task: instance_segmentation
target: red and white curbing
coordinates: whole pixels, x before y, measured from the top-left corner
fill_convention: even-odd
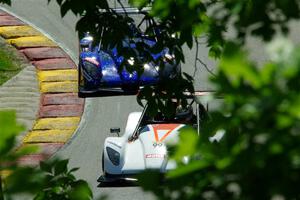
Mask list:
[[[19,19],[5,12],[0,10],[0,36],[4,38],[7,42],[14,46],[18,51],[25,55],[28,60],[34,65],[37,71],[37,75],[39,82],[39,90],[41,94],[39,110],[35,123],[31,130],[24,136],[21,147],[31,145],[36,145],[40,147],[40,153],[27,155],[20,159],[20,164],[29,165],[37,165],[40,161],[48,158],[64,145],[73,135],[79,124],[84,107],[84,100],[77,97],[77,71],[75,63],[72,60],[60,47],[51,40],[35,29]]]

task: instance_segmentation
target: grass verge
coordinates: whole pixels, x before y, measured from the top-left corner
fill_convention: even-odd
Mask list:
[[[14,48],[10,46],[1,38],[0,43],[0,85],[4,84],[4,83],[17,74],[22,70],[21,59]]]

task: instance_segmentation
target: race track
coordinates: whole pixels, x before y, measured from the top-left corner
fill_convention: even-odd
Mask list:
[[[99,188],[96,180],[101,175],[101,157],[104,139],[110,135],[109,129],[112,127],[120,127],[122,132],[126,123],[128,114],[133,111],[141,110],[141,107],[137,104],[135,95],[130,97],[116,97],[94,98],[86,101],[86,107],[81,128],[72,139],[56,156],[70,159],[70,167],[80,167],[79,171],[76,173],[77,177],[88,181],[94,193],[95,199],[101,195],[106,195],[110,199],[126,200],[141,199],[145,200],[154,198],[151,194],[143,192],[140,187],[113,187]],[[53,2],[48,5],[46,0],[12,0],[12,7],[4,6],[7,10],[25,20],[52,38],[59,44],[77,61],[78,51],[78,41],[75,29],[76,17],[70,13],[62,19],[60,15],[59,7]],[[187,70],[193,72],[194,68],[192,67]],[[191,64],[193,63],[192,59],[186,59],[191,60]],[[206,75],[202,74],[203,78]]]
[[[76,173],[77,177],[88,181],[94,193],[95,199],[101,195],[107,195],[109,200],[129,200],[144,199],[142,200],[155,199],[152,195],[143,191],[138,187],[111,187],[101,188],[97,187],[97,179],[101,173],[101,156],[104,139],[110,135],[109,130],[112,127],[120,127],[122,133],[129,113],[141,109],[136,102],[136,96],[129,97],[110,97],[87,99],[85,112],[83,116],[83,123],[80,129],[72,139],[56,156],[70,159],[70,167],[80,167],[79,171]],[[78,41],[75,29],[76,17],[70,13],[62,19],[60,15],[59,7],[53,2],[48,5],[46,0],[12,0],[12,7],[3,6],[8,10],[45,32],[57,42],[76,60],[78,53]],[[195,79],[195,84],[197,89],[211,89],[207,81],[207,72],[204,67],[199,67]],[[193,65],[195,50],[186,52],[186,63],[183,69],[193,75],[194,69]],[[207,59],[207,50],[202,46],[199,54],[201,59],[211,68],[214,64]],[[259,58],[256,60],[265,60],[261,52],[263,48],[256,48],[258,49],[253,56]],[[254,41],[249,45],[253,48],[257,47],[256,42]]]

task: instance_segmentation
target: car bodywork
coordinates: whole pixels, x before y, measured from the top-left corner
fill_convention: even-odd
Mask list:
[[[124,134],[120,137],[109,137],[105,139],[102,160],[102,165],[103,175],[97,180],[103,183],[116,181],[121,179],[128,180],[136,180],[135,175],[146,170],[155,170],[163,173],[176,167],[175,161],[169,160],[168,157],[168,153],[167,144],[176,144],[179,140],[179,136],[180,130],[188,125],[192,125],[195,129],[199,128],[200,119],[199,118],[199,104],[196,104],[196,114],[190,111],[186,112],[178,118],[175,118],[171,120],[149,120],[145,113],[147,108],[144,109],[143,112],[133,112],[129,114]],[[188,119],[188,121],[184,121],[183,119]]]
[[[115,46],[102,48],[100,41],[100,44],[93,46],[93,37],[87,34],[80,41],[80,50],[78,70],[78,90],[79,97],[97,97],[104,96],[127,95],[132,95],[137,93],[140,88],[146,85],[155,85],[161,80],[167,78],[172,78],[181,73],[180,65],[176,63],[174,55],[170,55],[167,48],[164,48],[160,53],[153,53],[149,52],[153,61],[146,61],[138,66],[142,68],[140,74],[136,71],[127,70],[127,66],[131,67],[136,65],[133,57],[132,57],[124,61],[124,57],[120,54]],[[125,38],[122,42],[122,46],[137,51],[136,43],[142,43],[152,48],[156,43],[156,36],[149,37],[145,34],[139,31],[133,39]],[[140,30],[132,23],[132,31]],[[157,64],[160,60],[164,63]],[[160,33],[157,30],[154,35]],[[143,58],[143,54],[139,56]],[[163,69],[159,66],[164,66]],[[148,14],[142,13],[146,16]]]

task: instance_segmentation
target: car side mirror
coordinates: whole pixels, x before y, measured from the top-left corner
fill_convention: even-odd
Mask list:
[[[85,36],[80,40],[80,51],[83,52],[92,51],[92,48],[93,38],[89,33],[88,31],[86,34],[85,32]]]
[[[119,127],[118,127],[112,127],[114,128],[110,128],[110,133],[116,133],[119,137],[120,129]]]

